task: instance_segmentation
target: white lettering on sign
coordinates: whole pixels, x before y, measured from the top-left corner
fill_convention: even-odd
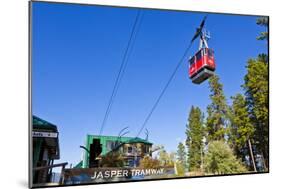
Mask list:
[[[58,137],[58,133],[52,132],[37,132],[33,131],[32,136],[34,137],[38,137],[53,138],[57,138]]]
[[[93,176],[92,174],[91,179],[106,179],[116,177],[118,178],[123,177],[128,177],[129,175],[134,176],[142,176],[159,175],[163,175],[164,173],[164,168],[160,168],[158,169],[134,169],[126,170],[128,169],[121,170],[123,169],[117,170],[119,169],[113,170],[98,170],[98,169],[94,171]],[[128,173],[130,172],[131,174]]]

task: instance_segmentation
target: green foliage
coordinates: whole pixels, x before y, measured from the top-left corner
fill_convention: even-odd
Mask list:
[[[145,156],[140,162],[140,167],[146,169],[154,169],[159,168],[160,164],[160,161],[156,159],[154,159],[148,156]]]
[[[269,120],[268,114],[269,108],[269,95],[268,64],[267,60],[266,55],[261,55],[256,59],[250,59],[247,64],[247,73],[244,78],[244,83],[243,87],[245,91],[246,101],[248,110],[250,115],[251,121],[255,127],[254,140],[254,145],[258,148],[257,150],[264,156],[265,162],[266,167],[268,167],[268,148],[269,126],[268,124]]]
[[[233,101],[232,105],[230,109],[231,118],[230,119],[231,122],[229,139],[233,147],[236,151],[237,156],[241,153],[241,149],[245,147],[247,145],[247,141],[251,138],[253,137],[254,131],[254,127],[252,123],[251,122],[247,108],[246,100],[242,94],[237,94],[236,96],[232,97],[231,97]]]
[[[177,160],[185,164],[186,162],[186,152],[184,144],[180,142],[178,145],[177,156]]]
[[[246,168],[242,165],[240,161],[236,159],[231,149],[227,144],[222,141],[213,141],[209,143],[207,153],[204,159],[204,166],[205,172],[215,174],[226,174],[241,173],[246,172]]]
[[[176,162],[177,175],[180,176],[185,176],[185,167],[184,163],[180,162]]]
[[[192,171],[200,169],[201,163],[201,155],[203,148],[203,144],[202,139],[203,141],[204,134],[203,119],[204,121],[203,115],[200,109],[201,108],[195,107],[194,109],[193,105],[189,114],[188,122],[186,132],[187,137],[186,144],[187,148],[188,146],[188,161],[189,171]]]
[[[267,123],[268,119],[268,109],[269,105],[268,96],[268,63],[260,61],[259,59],[250,59],[248,62],[247,69],[247,73],[244,78],[245,82],[243,86],[246,92],[246,98],[251,115],[258,121],[262,123]]]
[[[171,152],[170,155],[164,148],[160,150],[159,149],[158,156],[159,157],[158,160],[160,161],[160,165],[163,166],[169,167],[174,166],[175,157],[175,153]]]
[[[107,153],[104,157],[103,155],[102,158],[100,162],[100,166],[103,167],[123,167],[124,165],[124,160],[122,156],[119,152],[111,152]]]
[[[217,140],[223,140],[226,133],[226,123],[227,117],[228,107],[226,103],[226,99],[223,90],[223,85],[219,82],[219,78],[216,74],[209,79],[209,86],[211,93],[210,95],[211,103],[212,104],[208,105],[207,110],[208,115],[207,120],[206,127],[208,135],[208,137],[207,135],[208,141]]]
[[[232,97],[231,97],[233,101],[231,106],[230,109],[230,126],[229,143],[232,148],[233,149],[236,156],[244,161],[247,166],[245,156],[251,157],[252,166],[247,168],[255,170],[255,167],[253,163],[255,162],[253,156],[251,156],[251,152],[252,148],[250,148],[249,144],[251,140],[253,137],[255,129],[254,126],[251,121],[249,113],[247,109],[247,104],[245,98],[242,94],[237,94],[236,96]]]
[[[263,53],[261,54],[259,54],[257,60],[261,62],[268,63],[268,55]]]
[[[258,35],[257,40],[266,40],[264,39],[268,40],[268,32],[261,32],[259,36]]]
[[[269,22],[268,17],[260,17],[258,18],[256,23],[261,26],[263,26],[267,28],[268,28]],[[264,31],[266,32],[261,32],[259,36],[258,35],[257,40],[267,40],[268,42],[268,38],[269,34],[268,36],[268,31]]]
[[[268,24],[268,20],[269,22],[268,17],[262,16],[258,18],[256,22],[258,25],[266,26],[267,28]]]

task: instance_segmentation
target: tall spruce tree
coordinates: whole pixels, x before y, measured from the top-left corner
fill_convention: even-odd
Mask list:
[[[181,141],[178,145],[177,156],[177,160],[184,164],[185,166],[186,164],[186,153],[185,146]]]
[[[269,106],[268,93],[268,63],[263,61],[263,60],[259,58],[257,59],[249,59],[247,66],[247,73],[244,78],[245,82],[243,86],[245,90],[246,99],[247,105],[251,120],[255,127],[255,135],[254,133],[255,144],[259,153],[261,154],[264,160],[264,167],[267,168],[268,166],[268,138],[269,134],[268,113]]]
[[[259,54],[257,58],[248,60],[246,68],[247,72],[244,78],[244,83],[243,87],[245,91],[246,101],[251,120],[255,128],[254,139],[254,143],[255,149],[263,158],[264,168],[267,169],[269,162],[269,119],[268,115],[269,109],[269,77],[268,73],[269,69],[268,55],[264,53],[261,54]],[[266,40],[268,43],[268,17],[261,17],[257,19],[257,24],[261,26],[266,28],[266,31],[261,33],[257,40]]]
[[[203,121],[204,119],[203,114],[200,109],[200,108],[192,106],[189,114],[186,132],[187,137],[186,141],[186,145],[188,148],[188,157],[187,164],[188,162],[189,171],[198,171],[201,167],[202,160],[203,154],[203,149],[204,145],[202,141],[204,136],[204,132]]]
[[[231,106],[230,109],[230,132],[229,139],[230,145],[234,150],[235,155],[244,162],[246,162],[246,156],[250,157],[252,170],[256,171],[255,161],[254,158],[251,139],[253,138],[254,131],[254,127],[252,123],[251,122],[247,108],[246,100],[242,94],[238,94],[233,97],[231,97],[233,101]]]
[[[223,91],[223,85],[219,82],[219,78],[216,74],[209,79],[209,86],[211,93],[210,95],[211,103],[212,104],[208,105],[207,110],[208,115],[206,125],[207,133],[207,137],[208,141],[219,140],[224,140],[226,132],[226,125],[227,121],[228,107],[226,103],[226,98]]]

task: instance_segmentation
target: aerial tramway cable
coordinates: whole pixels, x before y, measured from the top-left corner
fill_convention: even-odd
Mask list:
[[[179,68],[184,61],[185,58],[189,50],[190,49],[193,42],[192,40],[189,45],[186,49],[183,55],[178,63],[175,68],[168,80],[166,84],[162,90],[156,101],[152,107],[152,108],[142,125],[139,131],[136,136],[137,137],[139,136],[149,120],[160,101],[167,89],[169,85],[173,79]]]
[[[100,130],[99,135],[101,135],[103,131],[105,126],[110,112],[114,101],[118,90],[122,79],[123,77],[128,63],[129,57],[132,51],[134,44],[136,40],[137,35],[140,28],[143,16],[141,10],[138,10],[137,15],[134,22],[133,26],[127,46],[125,50],[124,56],[123,56],[121,65],[120,66],[117,77],[115,81],[114,85],[109,102],[106,110],[105,115],[102,122]],[[138,23],[139,21],[139,25]]]
[[[202,27],[203,29],[207,16],[206,14],[200,24],[199,28],[196,29],[196,33],[195,34],[192,38],[182,57],[180,59],[171,75],[168,80],[166,84],[162,90],[156,101],[152,107],[152,108],[148,114],[141,127],[135,138],[136,138],[140,135],[147,123],[151,117],[154,111],[158,105],[160,101],[167,89],[173,79],[179,68],[184,61],[186,56],[190,49],[195,39],[199,37],[202,32]]]

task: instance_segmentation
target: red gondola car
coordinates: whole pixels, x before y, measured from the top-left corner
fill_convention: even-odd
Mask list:
[[[210,33],[203,29],[207,16],[205,16],[196,32],[191,41],[191,43],[200,36],[199,43],[199,49],[197,53],[192,57],[189,60],[189,76],[193,83],[198,84],[202,83],[204,81],[213,75],[216,67],[214,57],[214,51],[208,47],[208,45],[207,41],[210,37]]]
[[[189,61],[189,76],[193,83],[200,84],[214,74],[215,68],[214,52],[212,49],[208,48],[201,48]]]

